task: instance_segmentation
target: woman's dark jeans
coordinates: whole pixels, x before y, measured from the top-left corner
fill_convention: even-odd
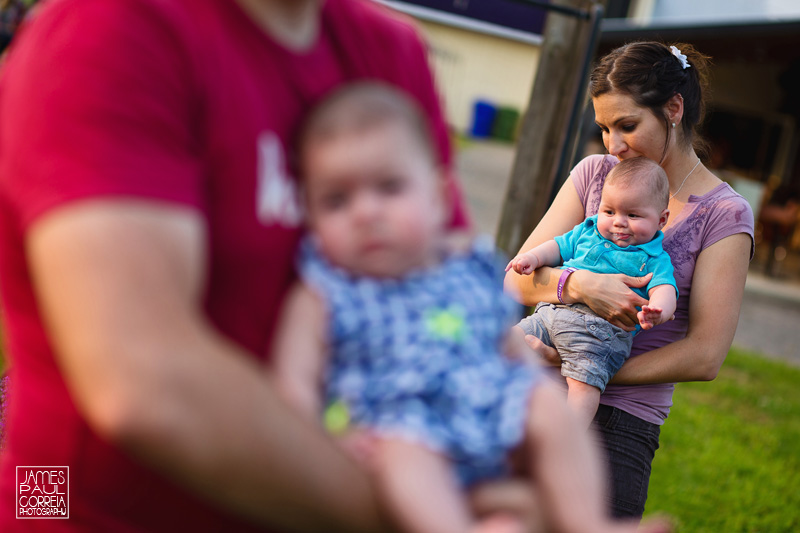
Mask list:
[[[660,426],[640,419],[619,409],[601,404],[594,418],[593,426],[601,437],[601,444],[606,450],[611,485],[610,500],[613,517],[631,517],[642,518],[647,497],[652,461],[659,444]]]

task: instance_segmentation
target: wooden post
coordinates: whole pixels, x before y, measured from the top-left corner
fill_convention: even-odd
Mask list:
[[[599,24],[607,0],[553,0],[552,4],[584,11],[589,16],[583,19],[553,11],[548,14],[545,25],[543,46],[528,107],[523,117],[513,167],[502,210],[496,240],[498,247],[510,255],[515,255],[532,230],[541,219],[552,201],[555,191],[569,171],[568,167],[572,160],[579,131],[580,118],[584,108],[590,64],[595,52],[599,35]]]

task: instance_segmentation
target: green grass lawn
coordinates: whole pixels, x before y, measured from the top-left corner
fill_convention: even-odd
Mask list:
[[[717,379],[709,383],[686,383],[678,385],[671,414],[661,433],[661,445],[654,463],[646,514],[665,513],[671,516],[681,533],[775,533],[800,531],[800,369],[750,353],[732,349]]]

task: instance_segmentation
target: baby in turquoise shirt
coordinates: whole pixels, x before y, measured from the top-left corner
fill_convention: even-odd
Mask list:
[[[559,283],[559,301],[564,280],[573,270],[584,269],[599,273],[619,273],[640,278],[652,272],[653,276],[645,288],[631,288],[649,301],[638,313],[639,326],[631,333],[597,316],[585,305],[539,303],[532,315],[522,320],[516,327],[538,338],[545,344],[557,349],[562,360],[561,371],[568,384],[568,402],[588,427],[598,407],[600,396],[608,382],[629,356],[633,337],[641,329],[648,329],[671,319],[675,310],[678,293],[670,257],[662,248],[663,234],[661,230],[668,221],[669,184],[666,174],[655,161],[642,157],[622,161],[614,167],[605,180],[598,214],[588,218],[568,232],[515,257],[506,267],[520,274],[530,274],[539,267],[562,265],[564,270]]]

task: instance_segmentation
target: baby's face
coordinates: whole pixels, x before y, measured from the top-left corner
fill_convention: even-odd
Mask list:
[[[657,206],[645,187],[635,185],[631,187],[612,185],[606,185],[603,189],[598,214],[598,230],[602,236],[621,247],[644,244],[653,239],[658,230],[664,227],[667,221],[668,211]]]
[[[347,134],[313,145],[306,151],[305,174],[309,220],[324,254],[335,264],[356,274],[385,278],[398,278],[414,269],[425,267],[436,261],[445,221],[445,209],[442,179],[438,169],[424,151],[411,136],[412,132],[404,124],[393,121],[371,129],[365,133]]]

